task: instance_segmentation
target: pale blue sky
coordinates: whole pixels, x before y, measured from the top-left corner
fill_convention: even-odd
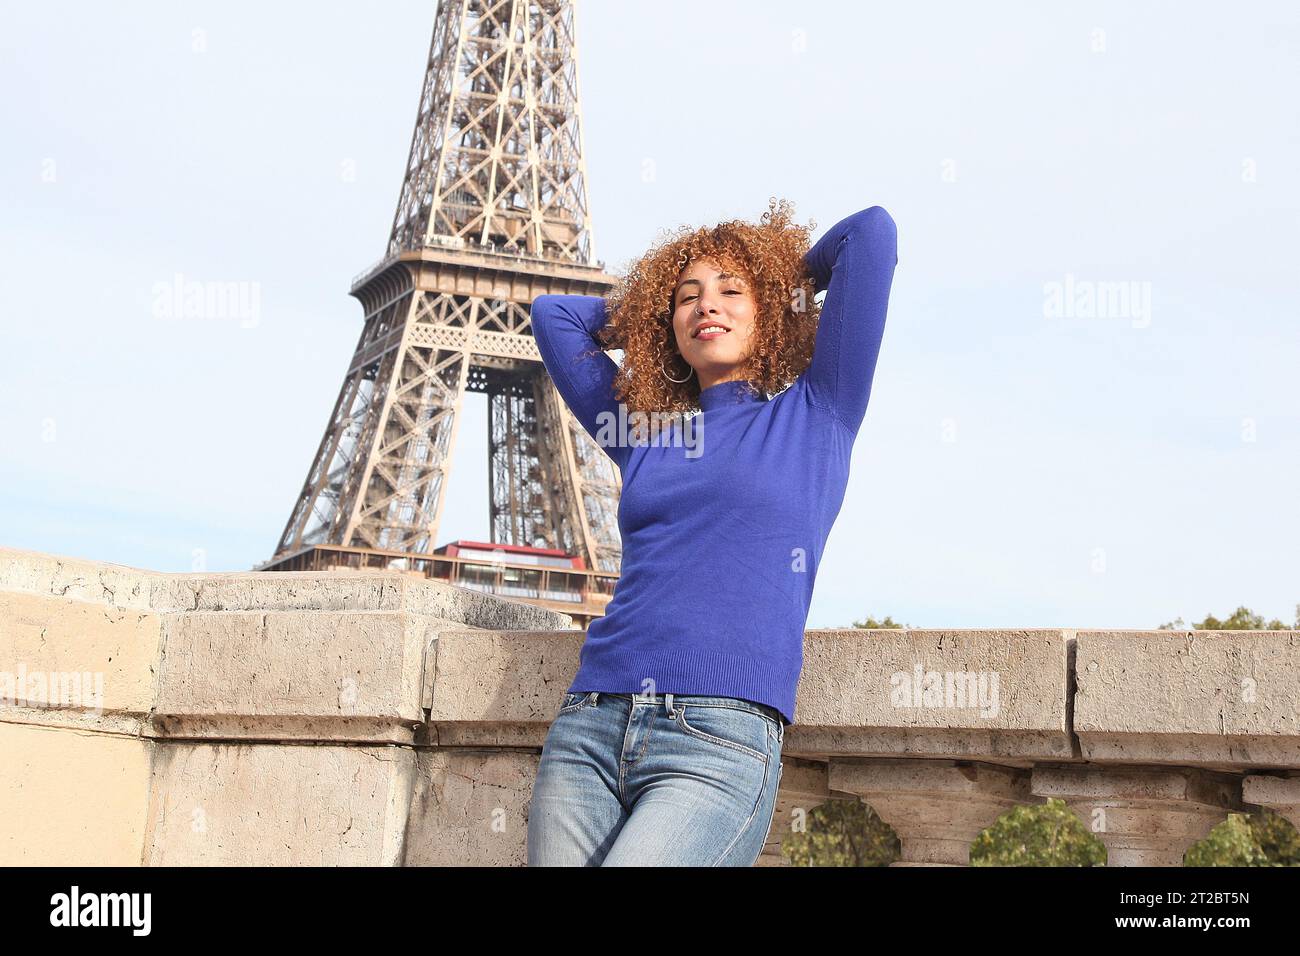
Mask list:
[[[866,205],[885,205],[899,225],[899,263],[870,407],[857,442],[848,494],[819,573],[809,627],[842,626],[869,613],[925,626],[1146,627],[1247,606],[1290,623],[1300,598],[1300,290],[1296,281],[1300,248],[1300,13],[1288,3],[965,4],[585,0],[579,11],[579,46],[590,198],[599,258],[618,271],[666,227],[761,215],[769,196],[787,196],[817,232]],[[0,544],[162,570],[189,571],[200,548],[208,570],[243,570],[271,555],[315,451],[361,326],[349,281],[383,253],[400,184],[434,15],[433,0],[385,0],[384,9],[340,3],[4,3],[0,42],[0,296],[4,334],[0,357]],[[471,395],[439,540],[487,537],[485,400]],[[185,278],[249,283],[259,293],[257,320],[158,318],[154,285]],[[1045,284],[1132,282],[1151,294],[1144,316],[1053,317],[1045,307]]]

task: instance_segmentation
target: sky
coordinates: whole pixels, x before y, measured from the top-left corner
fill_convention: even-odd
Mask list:
[[[769,0],[634,3],[581,0],[577,31],[588,189],[597,257],[619,273],[667,228],[761,216],[771,196],[788,198],[815,235],[856,210],[882,204],[898,224],[898,263],[870,405],[855,446],[849,488],[819,571],[808,627],[844,627],[871,614],[919,627],[1148,627],[1246,606],[1291,625],[1300,603],[1300,179],[1300,8],[1284,3],[899,4]],[[435,11],[434,0],[385,0],[381,8],[331,2],[0,3],[0,383],[0,545],[165,571],[244,571],[271,557],[316,450],[361,328],[361,306],[347,294],[353,277],[382,256],[398,198]],[[488,537],[486,398],[469,395],[438,541]],[[246,308],[227,317],[168,314],[166,288],[191,280],[241,283]]]

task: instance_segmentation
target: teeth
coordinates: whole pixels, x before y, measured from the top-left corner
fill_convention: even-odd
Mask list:
[[[697,333],[697,336],[714,331],[718,331],[725,332],[726,330],[721,327],[715,326],[701,328]]]

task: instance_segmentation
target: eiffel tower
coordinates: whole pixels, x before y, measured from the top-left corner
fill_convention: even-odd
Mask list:
[[[586,192],[573,0],[441,0],[437,13],[409,156],[385,256],[355,279],[350,290],[365,308],[363,328],[314,460],[267,570],[352,566],[431,571],[438,530],[466,391],[485,393],[489,404],[490,535],[493,543],[555,549],[583,559],[593,589],[607,601],[622,558],[616,518],[620,486],[617,470],[568,410],[543,367],[531,332],[529,304],[545,293],[606,295],[615,282],[596,259]]]

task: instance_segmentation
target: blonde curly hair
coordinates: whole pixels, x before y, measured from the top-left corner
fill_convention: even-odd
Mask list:
[[[804,227],[792,222],[792,205],[773,197],[758,224],[740,220],[725,221],[712,228],[677,227],[635,261],[607,298],[608,321],[597,337],[607,348],[624,350],[624,360],[615,381],[615,397],[632,412],[689,412],[699,408],[699,382],[697,374],[682,382],[670,382],[666,374],[680,379],[685,362],[677,348],[673,327],[673,292],[680,275],[690,261],[709,260],[746,276],[757,307],[754,347],[740,374],[751,388],[776,393],[791,385],[811,362],[820,307],[813,300],[815,284],[804,263],[815,221]]]

